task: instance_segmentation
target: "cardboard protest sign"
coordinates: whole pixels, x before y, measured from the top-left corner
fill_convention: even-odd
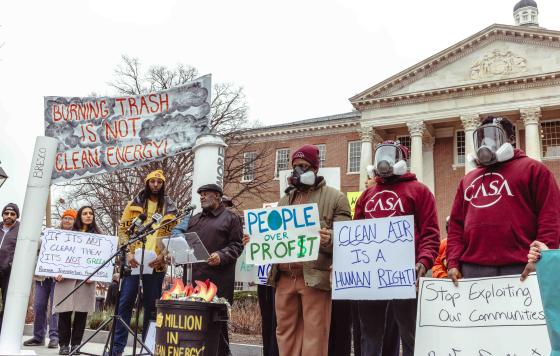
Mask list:
[[[209,125],[211,76],[207,75],[185,85],[160,92],[130,97],[45,97],[45,135],[56,138],[59,142],[52,179],[54,182],[87,177],[93,175],[137,166],[183,152],[193,146],[198,135]]]
[[[354,217],[355,209],[356,204],[361,194],[361,192],[347,192],[347,198],[349,202],[350,205],[352,218]]]
[[[547,323],[547,327],[553,353],[553,355],[560,355],[560,276],[558,272],[558,266],[560,266],[560,250],[547,250],[541,252],[541,259],[536,265],[539,287]]]
[[[43,231],[41,246],[35,272],[36,276],[46,276],[53,277],[61,275],[65,278],[83,280],[108,259],[118,249],[118,237],[114,236],[102,235],[65,230],[48,228]],[[113,266],[109,263],[93,276],[90,280],[104,282],[112,282]]]
[[[319,229],[321,229],[317,204],[301,204],[274,208],[245,210],[244,216],[247,232],[251,238],[247,246],[247,255],[246,262],[259,265],[263,264],[285,262],[299,262],[317,260],[320,243]]]
[[[520,282],[519,275],[511,276],[469,279],[459,280],[459,287],[455,287],[450,279],[421,278],[419,288],[416,329],[415,355],[437,356],[458,355],[550,355],[550,345],[545,323],[545,318],[536,277],[533,273],[526,281]]]
[[[324,177],[327,185],[332,187],[340,191],[341,185],[341,180],[340,167],[323,167],[319,169],[317,175]],[[279,172],[279,193],[281,198],[285,193],[285,191],[288,185],[287,182],[287,178],[292,172],[292,170],[283,170]]]
[[[332,282],[333,286],[332,299],[364,300],[412,299],[416,297],[415,281],[414,216],[400,216],[386,218],[338,222],[334,222],[333,241],[333,273]]]

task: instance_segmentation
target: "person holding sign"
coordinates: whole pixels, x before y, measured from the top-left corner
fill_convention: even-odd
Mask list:
[[[145,186],[126,207],[121,218],[118,232],[120,245],[127,243],[129,236],[127,231],[143,213],[145,217],[144,224],[149,224],[156,213],[163,216],[159,224],[152,224],[153,229],[175,218],[177,213],[176,203],[165,193],[165,184],[166,178],[161,170],[154,170],[145,177]],[[142,280],[143,292],[143,312],[144,310],[142,336],[145,340],[150,321],[155,319],[155,301],[161,296],[163,280],[167,269],[164,255],[159,243],[162,237],[169,235],[171,230],[177,223],[173,222],[146,237],[145,250],[145,258],[150,255],[155,256],[151,261],[144,261],[153,269],[152,273],[144,272]],[[139,280],[139,274],[124,276],[122,283],[119,304],[119,316],[129,325],[137,296]],[[128,334],[126,329],[121,323],[117,323],[115,334],[114,351],[118,354],[123,352],[127,342]],[[142,243],[138,241],[130,246],[127,256],[127,263],[132,268],[138,268],[140,262],[137,256],[141,251]]]
[[[537,240],[552,248],[558,248],[560,235],[560,215],[557,210],[560,205],[560,192],[552,172],[542,163],[526,156],[522,150],[514,148],[515,142],[515,132],[513,124],[506,118],[489,116],[483,120],[482,124],[474,133],[475,158],[470,158],[476,162],[477,167],[462,178],[459,184],[451,212],[447,248],[448,275],[457,286],[459,278],[485,277],[527,273],[534,270],[534,264],[527,262],[527,252],[531,243]]]
[[[34,311],[33,336],[32,338],[24,342],[24,346],[43,346],[47,327],[47,323],[49,327],[49,341],[48,348],[58,348],[58,314],[54,313],[50,310],[49,316],[47,312],[49,300],[53,301],[55,285],[55,281],[53,277],[35,276],[35,288],[34,303],[33,307]],[[72,230],[78,213],[73,209],[68,209],[62,213],[60,224],[60,229],[65,230]]]
[[[274,264],[271,269],[268,284],[276,288],[276,292],[277,338],[280,356],[326,356],[328,352],[328,345],[331,311],[331,284],[329,279],[330,273],[329,269],[332,264],[332,226],[334,221],[343,221],[351,219],[350,207],[346,196],[339,191],[326,185],[325,179],[317,175],[319,167],[319,149],[312,145],[304,145],[293,153],[292,158],[293,171],[289,178],[289,187],[277,206],[317,203],[318,207],[321,227],[320,234],[320,246],[318,259],[314,261],[304,262]]]
[[[60,355],[67,355],[81,344],[85,329],[88,312],[93,312],[95,303],[95,293],[96,283],[90,280],[83,285],[61,304],[57,306],[56,305],[72,291],[80,281],[73,279],[65,279],[60,275],[55,278],[56,282],[53,305],[55,305],[54,312],[59,313],[59,318],[58,331],[59,335]],[[94,211],[91,206],[84,206],[78,210],[76,219],[72,230],[96,234],[100,233],[96,223]],[[75,315],[72,322],[72,314]]]
[[[414,239],[416,262],[416,281],[425,275],[427,270],[431,268],[438,253],[439,241],[439,231],[435,200],[434,196],[426,185],[419,182],[414,174],[408,172],[406,161],[408,154],[408,149],[397,141],[386,141],[376,147],[374,159],[374,169],[377,184],[365,190],[357,201],[353,220],[381,218],[410,215],[414,216]],[[385,325],[390,324],[392,317],[396,320],[402,341],[404,356],[411,356],[414,352],[417,299],[399,299],[389,302],[392,308],[388,308],[388,302],[383,300],[367,301],[359,301],[359,309],[362,340],[361,345],[363,355],[381,355],[382,349],[387,350],[391,345],[395,348],[394,352],[398,353],[398,340],[383,340],[390,330]],[[393,313],[385,312],[392,309]]]

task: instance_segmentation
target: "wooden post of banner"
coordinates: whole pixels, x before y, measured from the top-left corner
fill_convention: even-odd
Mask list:
[[[49,193],[46,206],[46,227],[48,228],[52,227],[52,214],[51,199],[51,195],[50,186],[49,188]]]

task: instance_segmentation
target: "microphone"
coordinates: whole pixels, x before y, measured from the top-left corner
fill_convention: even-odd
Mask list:
[[[161,222],[161,221],[163,217],[162,215],[158,213],[154,213],[151,220],[148,224],[141,227],[137,232],[137,236],[140,235],[141,235],[150,229],[155,224]]]
[[[192,204],[188,206],[184,209],[183,213],[184,212],[185,214],[190,212],[196,209],[197,207],[197,205],[196,204]]]
[[[131,226],[126,230],[126,234],[129,235],[133,232],[143,224],[147,217],[145,214],[141,214],[135,218],[132,222]]]

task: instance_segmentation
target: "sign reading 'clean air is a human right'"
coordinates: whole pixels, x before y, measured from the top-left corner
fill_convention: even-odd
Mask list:
[[[250,237],[250,241],[247,248],[246,262],[259,265],[273,263],[312,261],[317,259],[320,246],[320,223],[317,204],[304,204],[265,209],[246,210],[244,214],[246,230]]]

